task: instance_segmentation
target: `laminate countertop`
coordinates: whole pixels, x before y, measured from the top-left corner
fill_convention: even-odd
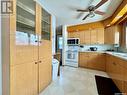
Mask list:
[[[127,53],[119,52],[114,52],[102,51],[79,51],[79,53],[89,53],[87,52],[91,53],[89,52],[94,53],[100,53],[107,54],[117,57],[126,61],[127,61]]]

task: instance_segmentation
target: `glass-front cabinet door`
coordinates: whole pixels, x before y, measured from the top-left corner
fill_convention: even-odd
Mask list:
[[[17,2],[16,6],[17,4],[16,8],[17,6],[16,10],[17,8],[16,13],[17,13],[16,18],[16,28],[17,34],[16,32],[17,37],[16,42],[17,40],[17,44],[21,44],[21,43],[25,44],[34,43],[32,42],[31,41],[34,37],[36,33],[35,32],[35,20],[36,10],[35,12],[36,8],[36,4],[35,1],[31,0],[17,0]],[[24,36],[24,40],[23,38],[22,41],[21,42],[21,37],[22,39]],[[31,38],[32,36],[32,39]]]
[[[52,39],[51,38],[51,15],[46,11],[42,8],[42,17],[41,21],[42,19],[41,24],[42,25],[41,28],[42,28],[41,31],[41,39],[48,40]]]

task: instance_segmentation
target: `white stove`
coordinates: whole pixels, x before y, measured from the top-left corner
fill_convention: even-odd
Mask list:
[[[78,67],[78,53],[79,47],[77,46],[68,46],[68,50],[66,52],[66,56],[65,65],[76,67]]]

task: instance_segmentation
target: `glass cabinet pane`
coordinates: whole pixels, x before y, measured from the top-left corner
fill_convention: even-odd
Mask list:
[[[17,0],[17,7],[16,5],[17,9],[17,14],[16,21],[17,27],[17,31],[26,33],[31,34],[35,34],[35,7],[36,3],[32,0]]]
[[[42,23],[41,21],[42,25],[41,34],[41,38],[45,40],[50,40],[50,37],[51,33],[50,35],[51,29],[51,20],[50,22],[51,15],[43,9],[42,10]]]

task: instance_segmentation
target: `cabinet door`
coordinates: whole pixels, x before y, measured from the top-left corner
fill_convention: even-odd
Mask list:
[[[91,42],[91,31],[90,30],[86,30],[85,33],[85,44],[90,44]]]
[[[95,53],[91,53],[89,54],[88,67],[93,69],[105,71],[105,54]]]
[[[41,17],[40,21],[41,19],[41,39],[47,40],[51,40],[51,16],[43,7],[41,13],[42,14]]]
[[[38,73],[37,71],[38,65],[34,63],[36,62],[31,62],[29,63],[28,63],[17,65],[10,67],[10,72],[11,70],[10,77],[10,86],[11,84],[10,89],[10,95],[38,95],[38,86],[37,88],[38,84],[37,85],[38,81]]]
[[[110,55],[106,55],[106,71],[110,76],[111,72],[111,66],[112,60]]]
[[[114,63],[112,64],[113,66],[113,73],[114,73],[112,77],[112,78],[116,85],[120,90],[122,93],[123,89],[123,75],[124,77],[123,72],[123,67],[121,65],[122,60],[121,62],[121,60],[115,57],[114,56],[115,60],[114,58]]]
[[[89,56],[87,53],[80,53],[79,56],[79,66],[82,67],[87,67],[88,63],[87,65],[88,62]]]
[[[40,92],[45,88],[48,86],[51,81],[52,77],[52,67],[51,69],[52,65],[52,55],[51,42],[47,40],[42,40],[43,42],[43,44],[40,44],[39,47],[39,59],[41,62],[39,64],[39,92]]]
[[[127,70],[126,68],[123,69],[124,75],[124,88],[123,92],[126,93],[127,93],[127,72],[126,74]]]
[[[105,44],[113,44],[115,42],[113,41],[114,37],[112,33],[113,33],[112,30],[112,29],[113,28],[109,27],[105,29]]]
[[[48,86],[51,81],[52,77],[51,78],[52,74],[52,67],[51,69],[52,65],[51,66],[52,62],[52,41],[51,34],[51,30],[49,29],[47,33],[45,30],[42,30],[46,28],[47,26],[44,25],[46,24],[41,23],[44,22],[46,21],[43,21],[40,23],[42,24],[40,24],[42,28],[41,29],[39,35],[40,33],[39,38],[39,58],[38,56],[39,62],[39,92],[43,91],[42,90]],[[44,15],[43,13],[44,13],[43,11],[42,14],[40,15]],[[44,18],[42,18],[39,20],[43,19]],[[47,29],[49,28],[49,25],[48,27]],[[42,10],[44,11],[43,8]],[[46,18],[44,19],[45,20],[46,20]],[[47,19],[49,20],[48,17]],[[42,17],[44,16],[40,16]],[[51,27],[50,25],[50,29]],[[45,33],[46,32],[46,35]]]
[[[68,32],[68,38],[74,38],[75,36],[75,32]]]
[[[98,30],[97,28],[97,43],[100,44],[104,44],[104,29],[103,28],[99,28]]]
[[[96,69],[98,60],[98,54],[96,53],[90,53],[89,56],[88,64],[88,68]]]
[[[92,31],[91,29],[91,44],[97,44],[97,32],[94,28]]]
[[[108,70],[108,73],[116,85],[120,90],[121,91],[123,91],[123,69],[121,65],[121,61],[117,58],[112,56],[110,56],[108,60],[111,62],[107,63],[108,68],[107,66],[106,69],[107,67],[109,71],[110,70],[109,72]]]
[[[97,57],[98,60],[96,64],[98,64],[96,66],[98,67],[96,67],[97,69],[98,70],[106,71],[106,55],[104,54],[98,54],[98,59]]]
[[[126,94],[127,94],[127,64],[126,66],[127,62],[127,61],[123,60],[120,61],[122,62],[120,62],[122,66],[123,74],[123,79],[122,77],[123,81],[123,91],[122,92]]]
[[[81,31],[79,32],[80,44],[85,44],[85,31]]]
[[[119,26],[112,26],[105,29],[105,43],[108,44],[119,44],[119,38],[120,34],[119,34],[121,30]]]

